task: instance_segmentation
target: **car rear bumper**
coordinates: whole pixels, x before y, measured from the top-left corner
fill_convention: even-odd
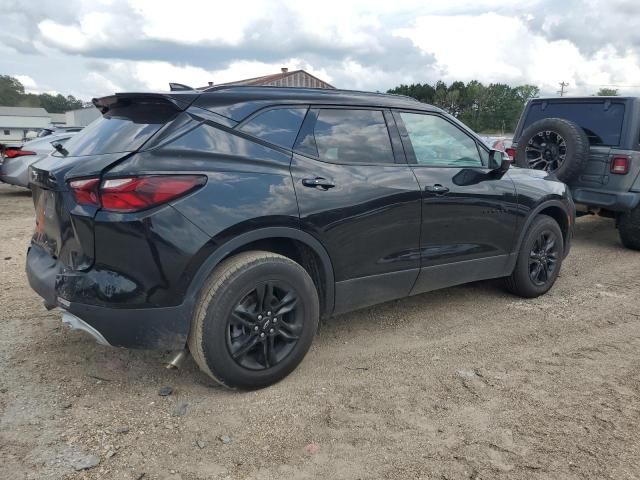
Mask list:
[[[190,322],[187,317],[190,310],[183,305],[152,308],[122,308],[94,305],[81,302],[76,299],[72,301],[61,296],[61,288],[68,294],[68,284],[65,280],[66,275],[62,264],[37,245],[32,245],[28,250],[26,268],[29,285],[42,297],[47,308],[59,307],[76,318],[67,317],[65,322],[71,326],[88,332],[101,343],[106,343],[110,345],[129,348],[179,350],[185,347]],[[73,271],[74,285],[82,285],[82,291],[91,291],[90,285],[77,280],[84,274]],[[91,281],[90,276],[86,275],[84,280]]]
[[[0,181],[17,186],[28,188],[29,184],[28,169],[29,165],[35,161],[35,160],[27,162],[23,157],[19,157],[10,159],[6,157],[0,165]]]
[[[593,207],[604,208],[613,211],[627,211],[636,208],[640,203],[640,192],[618,192],[612,191],[594,190],[582,188],[577,188],[572,191],[573,198],[575,203],[585,205],[589,207]]]

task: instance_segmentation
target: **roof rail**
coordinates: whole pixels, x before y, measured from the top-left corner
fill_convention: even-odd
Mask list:
[[[204,93],[208,93],[218,91],[232,89],[277,89],[281,90],[288,89],[298,92],[308,90],[313,90],[315,94],[322,92],[327,94],[338,93],[345,93],[367,95],[386,96],[401,97],[415,102],[422,103],[418,99],[406,95],[389,93],[365,91],[361,90],[338,89],[332,88],[295,87],[288,87],[265,85],[217,85],[198,90]]]

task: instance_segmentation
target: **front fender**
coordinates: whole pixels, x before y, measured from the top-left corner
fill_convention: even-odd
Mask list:
[[[541,212],[546,211],[552,212],[555,208],[555,213],[559,209],[566,218],[567,226],[567,230],[564,239],[564,247],[565,257],[569,253],[573,232],[573,228],[576,216],[575,210],[575,206],[569,196],[557,198],[548,198],[541,201],[530,208],[523,222],[519,232],[513,253],[511,256],[509,270],[513,270],[524,239],[529,228],[533,221]]]

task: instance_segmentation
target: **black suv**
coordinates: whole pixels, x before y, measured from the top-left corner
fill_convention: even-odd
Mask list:
[[[628,248],[640,250],[640,98],[628,97],[563,97],[559,98],[535,99],[528,103],[522,114],[514,135],[514,143],[511,148],[518,166],[551,172],[569,185],[578,210],[578,215],[595,214],[615,219],[622,243]]]
[[[440,110],[405,97],[348,91],[259,87],[215,87],[209,90],[160,94],[119,94],[93,101],[103,116],[70,140],[63,149],[35,164],[30,171],[37,224],[26,261],[30,284],[45,300],[46,307],[61,307],[65,323],[91,333],[98,341],[116,346],[183,350],[186,345],[203,371],[227,387],[259,388],[280,380],[297,366],[311,345],[320,318],[411,295],[473,281],[504,277],[509,290],[527,298],[543,294],[553,285],[570,245],[575,209],[566,186],[547,173],[514,168],[461,123]]]

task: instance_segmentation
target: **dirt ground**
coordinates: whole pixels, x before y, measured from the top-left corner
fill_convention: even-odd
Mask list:
[[[565,479],[640,478],[640,254],[622,248],[611,220],[585,218],[578,221],[574,248],[553,291],[540,299],[521,300],[503,292],[498,282],[484,282],[435,292],[337,317],[324,324],[308,356],[296,371],[278,385],[253,393],[231,392],[212,385],[190,359],[179,372],[163,369],[166,352],[129,351],[100,346],[84,334],[62,328],[59,311],[47,312],[27,284],[24,272],[25,254],[34,219],[30,196],[6,185],[0,188],[0,479],[315,479]],[[168,397],[158,393],[166,385],[174,390]],[[75,470],[100,462],[87,470]]]

